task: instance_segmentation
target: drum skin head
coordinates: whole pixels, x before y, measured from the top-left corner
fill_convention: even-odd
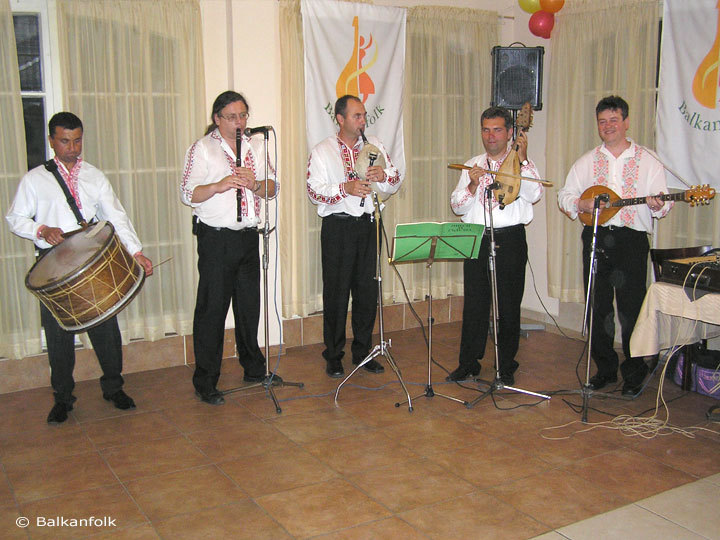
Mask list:
[[[27,283],[29,288],[40,289],[74,275],[77,271],[87,267],[113,236],[113,227],[106,222],[90,225],[87,229],[79,231],[66,238],[63,242],[54,247],[42,257],[38,261],[29,273]]]

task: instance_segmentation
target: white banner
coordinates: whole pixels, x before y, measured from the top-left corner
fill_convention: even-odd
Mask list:
[[[404,74],[406,9],[329,0],[302,0],[303,33],[305,53],[305,93],[308,143],[309,149],[337,131],[333,110],[336,99],[347,93],[357,96],[363,101],[367,114],[367,133],[377,136],[386,148],[394,164],[403,176],[405,171],[404,145],[402,115]]]
[[[657,121],[656,125],[658,154],[665,164],[676,172],[692,185],[709,184],[717,189],[720,185],[717,163],[720,152],[720,72],[720,16],[717,0],[664,0],[664,6]],[[668,186],[686,188],[674,175],[668,174]]]

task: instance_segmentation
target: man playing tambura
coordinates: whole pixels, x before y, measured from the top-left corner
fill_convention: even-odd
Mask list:
[[[663,166],[643,147],[625,136],[630,124],[628,102],[618,96],[608,96],[599,101],[595,110],[598,133],[603,143],[579,158],[572,166],[567,176],[565,185],[558,193],[558,205],[573,220],[580,214],[593,214],[595,198],[580,198],[584,191],[595,184],[605,186],[624,198],[647,197],[647,204],[626,206],[598,228],[596,242],[601,254],[597,257],[591,355],[599,371],[588,381],[591,390],[598,390],[617,381],[619,359],[614,347],[615,330],[613,301],[615,301],[621,328],[622,347],[625,359],[620,368],[624,380],[622,393],[627,396],[636,395],[649,369],[641,357],[630,357],[630,338],[646,293],[647,263],[649,248],[648,234],[652,232],[652,219],[665,217],[674,203],[665,204],[659,195],[668,191]],[[585,226],[582,231],[584,284],[587,290],[593,226]]]
[[[54,161],[85,222],[102,219],[112,223],[121,242],[143,268],[148,277],[153,271],[152,262],[142,254],[142,246],[125,211],[104,174],[81,158],[83,131],[82,121],[70,112],[62,112],[53,116],[49,123],[49,142],[55,153]],[[76,218],[56,178],[43,164],[25,174],[21,180],[13,203],[6,217],[14,234],[33,241],[40,255],[64,241],[63,234],[79,228]],[[48,424],[59,424],[65,421],[76,399],[72,394],[74,387],[73,373],[75,361],[74,334],[63,330],[47,308],[41,303],[41,322],[45,330],[55,403],[47,418]],[[100,382],[104,398],[120,409],[132,409],[136,404],[123,390],[121,336],[116,317],[114,316],[87,331],[103,372]]]
[[[354,364],[360,364],[370,351],[377,304],[377,284],[374,279],[376,264],[376,245],[375,224],[371,222],[374,206],[371,195],[371,187],[385,198],[399,190],[402,180],[380,141],[374,137],[368,137],[383,155],[386,165],[385,169],[375,165],[367,167],[366,180],[361,180],[355,170],[355,164],[365,143],[361,137],[366,125],[366,112],[363,104],[356,96],[346,95],[336,100],[335,117],[340,129],[338,133],[320,142],[312,151],[308,160],[307,193],[312,203],[318,206],[318,214],[322,219],[321,237],[323,288],[324,357],[327,363],[326,372],[331,378],[340,378],[344,373],[342,361],[346,339],[345,329],[349,298],[352,292],[352,360]],[[385,369],[374,359],[362,366],[371,373],[380,373]]]
[[[496,245],[496,270],[499,318],[498,323],[498,355],[499,375],[503,384],[510,386],[514,383],[514,373],[519,366],[515,358],[519,345],[521,306],[524,289],[527,248],[525,227],[533,218],[533,204],[541,198],[544,189],[540,183],[522,180],[517,198],[503,208],[493,194],[491,203]],[[486,153],[473,157],[464,164],[472,169],[462,171],[457,185],[450,198],[451,208],[464,222],[486,225],[487,187],[495,181],[495,176],[481,169],[498,171],[510,152],[513,131],[512,118],[508,110],[502,107],[490,107],[481,114],[482,142]],[[489,269],[490,230],[486,229],[477,258],[464,260],[464,302],[459,365],[447,378],[448,381],[460,381],[479,374],[481,366],[477,361],[484,356],[489,326],[489,319],[492,298]],[[527,138],[521,131],[514,142],[521,165],[521,176],[539,178],[535,164],[527,158]]]

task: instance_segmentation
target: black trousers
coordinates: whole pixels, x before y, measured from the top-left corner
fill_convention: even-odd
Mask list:
[[[260,311],[260,287],[259,235],[256,229],[235,231],[224,229],[218,230],[200,223],[197,228],[197,246],[199,279],[193,326],[193,340],[196,365],[193,378],[194,388],[201,393],[207,393],[215,389],[220,375],[224,338],[224,326],[227,313],[231,302],[235,321],[235,335],[238,358],[248,376],[260,376],[265,374],[265,359],[259,347],[257,339]]]
[[[525,229],[524,224],[496,230],[496,273],[498,293],[498,310],[499,314],[498,329],[498,362],[501,373],[513,374],[519,365],[514,358],[519,348],[521,306],[524,289],[527,248]],[[464,260],[464,298],[463,319],[459,360],[460,366],[471,367],[484,356],[489,327],[490,311],[492,307],[491,287],[489,269],[489,235],[485,235],[482,240],[478,258]]]
[[[613,299],[617,305],[618,319],[621,325],[622,347],[625,359],[621,367],[623,379],[633,384],[640,383],[646,374],[647,368],[642,358],[631,358],[629,345],[631,336],[646,293],[647,265],[649,246],[647,234],[627,227],[598,227],[597,247],[601,250],[597,257],[597,271],[595,285],[593,322],[592,329],[592,356],[598,368],[598,374],[605,376],[617,375],[618,356],[614,349],[615,323]],[[582,233],[585,292],[587,291],[592,235],[592,227],[585,226]]]
[[[56,402],[71,405],[76,399],[72,394],[75,385],[73,374],[75,363],[75,356],[74,333],[63,330],[47,308],[41,302],[41,323],[45,330],[51,374],[51,382]],[[122,369],[122,343],[117,318],[113,316],[101,324],[87,331],[89,337],[103,373],[100,379],[101,388],[104,395],[109,396],[121,389],[124,381],[121,375]]]
[[[377,248],[375,223],[370,221],[368,214],[358,218],[349,216],[339,217],[332,215],[322,219],[321,236],[323,292],[323,332],[325,348],[322,356],[328,361],[338,361],[343,358],[346,339],[346,324],[349,298],[352,293],[352,320],[353,340],[351,348],[353,359],[357,361],[362,360],[370,351],[377,306],[377,284],[375,278]]]

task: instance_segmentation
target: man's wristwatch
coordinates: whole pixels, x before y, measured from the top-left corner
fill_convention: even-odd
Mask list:
[[[523,166],[527,166],[529,163],[528,159],[524,159],[526,160],[521,161],[521,165]]]

